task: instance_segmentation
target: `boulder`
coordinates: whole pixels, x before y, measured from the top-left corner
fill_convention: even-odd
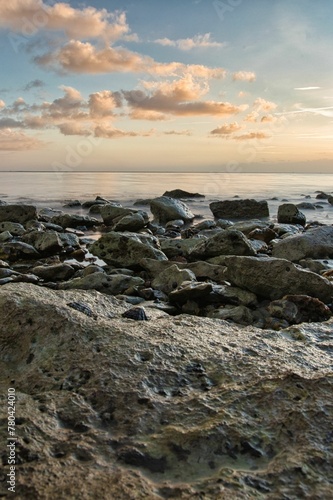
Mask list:
[[[123,217],[134,214],[136,210],[125,208],[118,204],[111,204],[111,203],[100,207],[100,213],[102,217],[104,224],[108,226],[113,224],[114,219],[118,218],[119,217]]]
[[[59,285],[59,289],[64,290],[72,290],[76,289],[89,290],[95,290],[110,295],[115,295],[124,293],[128,288],[143,285],[144,281],[142,278],[125,275],[114,275],[110,276],[102,272],[95,272],[95,273],[79,278],[75,278]]]
[[[333,196],[329,196],[328,199],[329,204],[333,205]]]
[[[277,215],[278,223],[290,224],[294,224],[298,225],[305,226],[306,222],[306,218],[304,214],[298,210],[297,206],[293,204],[289,203],[284,204],[279,206]]]
[[[253,257],[227,256],[224,261],[227,266],[225,274],[226,279],[236,286],[248,290],[265,299],[276,300],[288,294],[303,295],[308,295],[312,297],[318,298],[325,303],[330,303],[333,295],[333,284],[326,279],[318,275],[293,264],[288,260],[269,257],[259,258]]]
[[[168,239],[160,238],[161,249],[169,259],[178,256],[182,256],[186,258],[188,257],[192,249],[197,245],[200,240],[198,238],[178,239],[172,239],[166,238]]]
[[[207,262],[203,261],[198,261],[190,263],[181,263],[177,262],[178,269],[188,269],[193,272],[197,280],[201,280],[200,281],[209,279],[217,283],[220,283],[224,281],[224,269],[226,268],[218,265],[213,265]],[[150,276],[154,278],[160,273],[172,266],[175,263],[171,261],[159,261],[151,259],[142,259],[140,262],[141,267],[147,271]]]
[[[319,259],[333,257],[333,226],[321,226],[308,230],[301,234],[294,235],[274,243],[272,253],[274,257],[285,259],[295,262],[308,258]]]
[[[97,219],[86,216],[74,214],[64,214],[60,215],[56,215],[51,218],[51,222],[60,226],[65,229],[65,228],[88,227],[92,227],[99,224],[99,222]]]
[[[75,270],[71,265],[64,263],[58,263],[60,264],[49,265],[37,266],[32,269],[32,273],[42,279],[46,281],[58,281],[67,280],[71,278],[75,274]]]
[[[164,196],[177,199],[186,198],[205,198],[205,195],[203,195],[199,193],[193,193],[185,191],[181,189],[174,189],[176,190],[167,191],[162,195]]]
[[[5,242],[9,241],[13,239],[13,235],[8,231],[4,231],[0,233],[0,242]]]
[[[58,252],[63,249],[63,244],[60,237],[58,232],[53,231],[49,231],[43,232],[37,231],[33,231],[25,234],[22,238],[24,242],[34,246],[39,253],[46,254],[53,254]]]
[[[144,228],[148,221],[149,220],[148,215],[144,212],[137,212],[123,217],[117,222],[113,228],[114,231],[139,231]]]
[[[236,306],[229,305],[221,307],[209,313],[208,316],[209,317],[217,319],[230,320],[234,321],[236,323],[243,325],[249,325],[253,323],[253,317],[250,309],[243,305]]]
[[[150,204],[150,208],[153,215],[156,220],[161,223],[165,223],[171,220],[177,219],[181,219],[185,222],[193,221],[194,215],[187,206],[182,202],[176,199],[171,198],[169,197],[163,196],[151,200]]]
[[[204,240],[199,240],[198,244],[190,250],[190,256],[191,260],[195,260],[199,259],[204,260],[221,255],[254,255],[255,253],[249,241],[241,232],[233,229],[228,229],[226,230],[220,230],[220,232],[209,238]]]
[[[226,200],[222,201],[212,202],[209,206],[215,218],[222,219],[251,219],[259,217],[269,217],[269,210],[267,202],[266,200],[259,201],[252,199],[245,199],[243,200]]]
[[[22,224],[32,219],[37,219],[37,211],[35,206],[29,205],[10,204],[6,205],[0,205],[0,222],[14,222]]]
[[[5,258],[11,261],[15,261],[16,259],[25,258],[38,258],[40,255],[38,251],[31,245],[24,242],[14,241],[10,241],[12,242],[7,242],[0,244],[0,254],[2,258]]]
[[[167,260],[166,255],[160,250],[153,245],[157,246],[156,239],[153,237],[145,236],[147,237],[137,235],[133,233],[120,233],[113,231],[105,234],[94,243],[90,248],[90,252],[95,256],[99,257],[108,264],[120,267],[136,268],[140,267],[139,262],[144,258],[148,258],[155,259],[160,261]]]
[[[180,269],[175,263],[164,271],[157,275],[152,282],[152,287],[165,293],[168,294],[177,288],[185,281],[195,281],[196,278],[193,272],[188,269]]]
[[[331,310],[322,302],[319,299],[304,295],[286,295],[281,299],[270,303],[268,310],[272,316],[286,320],[292,324],[298,324],[304,322],[320,322],[327,321],[332,315]]]
[[[0,232],[8,231],[9,232],[14,236],[20,236],[25,233],[25,229],[23,225],[18,223],[10,222],[6,221],[8,222],[1,222],[0,225]]]
[[[19,462],[15,496],[20,500],[33,498],[141,500],[205,498],[210,499],[299,498],[331,499],[332,486],[330,474],[333,454],[330,442],[333,417],[331,364],[331,336],[333,320],[315,325],[304,324],[279,332],[243,327],[222,320],[182,315],[172,317],[144,303],[149,321],[135,322],[121,316],[131,306],[112,297],[98,292],[81,290],[60,291],[23,283],[9,283],[0,288],[0,344],[0,390],[5,395],[12,386],[17,394],[19,444],[16,449]],[[0,442],[8,442],[8,405],[1,405]],[[8,498],[8,485],[4,479],[0,484],[0,496]]]
[[[175,290],[169,293],[169,300],[172,304],[181,305],[187,302],[191,301],[199,301],[206,297],[211,293],[212,289],[212,284],[210,283],[187,282],[185,281]]]

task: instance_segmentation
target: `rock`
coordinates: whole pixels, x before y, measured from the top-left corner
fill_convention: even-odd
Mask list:
[[[184,221],[180,219],[175,219],[177,220],[172,220],[168,222],[167,222],[165,227],[168,229],[174,229],[181,230],[179,229],[185,225]]]
[[[174,189],[176,190],[167,191],[162,195],[164,196],[177,199],[184,198],[205,198],[205,195],[204,195],[197,193],[193,193],[185,191],[181,189]]]
[[[333,285],[326,279],[316,274],[301,268],[284,259],[279,259],[271,257],[260,258],[252,257],[226,256],[225,261],[227,268],[225,274],[226,279],[236,286],[248,290],[265,299],[275,300],[281,298],[285,295],[293,294],[298,295],[309,295],[319,299],[326,303],[330,302],[333,295]]]
[[[191,250],[197,245],[199,240],[197,238],[179,239],[168,239],[160,238],[161,249],[169,259],[178,256],[184,256],[185,258],[189,257]]]
[[[216,226],[221,228],[222,229],[226,229],[232,227],[230,226],[234,226],[234,222],[233,222],[229,220],[223,219],[219,219],[217,220],[216,221]]]
[[[212,293],[210,295],[209,299],[209,303],[216,304],[224,304],[243,305],[247,306],[252,307],[256,306],[258,302],[257,298],[255,294],[247,290],[229,285],[224,284],[222,285],[213,285]]]
[[[162,196],[151,200],[150,207],[152,213],[157,222],[165,223],[171,220],[178,219],[182,219],[185,223],[194,220],[194,215],[190,210],[184,203],[180,201],[166,196]]]
[[[274,224],[273,229],[280,237],[285,235],[286,236],[287,236],[295,234],[300,234],[303,230],[304,229],[299,226],[297,226],[289,224]]]
[[[107,200],[97,196],[95,200],[88,200],[82,203],[82,207],[85,208],[89,208],[89,209],[93,206],[97,206],[97,205],[101,206],[111,203],[111,202]],[[112,203],[112,205],[117,206],[115,205],[121,206],[120,204]]]
[[[324,199],[322,200],[326,199],[325,200],[329,198],[330,195],[324,192],[321,191],[320,190],[316,196],[316,199]]]
[[[97,272],[80,278],[75,278],[59,285],[59,290],[72,290],[76,289],[89,290],[95,290],[110,295],[114,295],[121,294],[130,287],[135,286],[143,285],[144,280],[139,277],[134,277],[126,275],[117,275],[109,276],[102,272]]]
[[[65,207],[70,207],[68,208],[75,207],[79,207],[81,206],[81,202],[78,200],[69,200],[69,202],[68,200],[64,206]]]
[[[64,215],[64,212],[62,210],[58,210],[47,207],[46,207],[39,210],[38,215],[38,219],[43,222],[50,222],[53,217],[57,216]]]
[[[266,230],[270,227],[268,223],[260,220],[258,219],[253,219],[251,220],[239,221],[234,223],[233,225],[233,229],[237,229],[237,230],[242,232],[247,238],[249,234],[254,231],[258,229],[259,230]]]
[[[298,323],[298,315],[299,315],[297,306],[293,302],[289,301],[284,298],[278,300],[272,301],[267,308],[268,311],[271,315],[273,317],[285,320],[290,324]]]
[[[64,233],[62,232],[57,234],[62,244],[65,248],[68,247],[79,248],[80,246],[80,241],[77,235],[73,233]]]
[[[145,310],[144,307],[134,307],[122,313],[122,317],[135,320],[138,321],[144,321],[148,320],[148,318]]]
[[[257,498],[302,498],[306,496],[327,499],[331,497],[330,473],[332,460],[330,441],[333,415],[330,400],[332,391],[331,362],[331,334],[333,322],[299,325],[280,332],[243,327],[220,320],[182,315],[173,318],[145,305],[149,321],[134,322],[122,317],[128,306],[112,297],[93,291],[58,291],[20,283],[8,283],[0,288],[0,317],[6,320],[0,326],[0,390],[7,395],[9,387],[16,388],[19,411],[17,420],[22,438],[16,452],[19,462],[15,498],[76,498],[135,499],[180,498],[188,500],[205,496],[212,499]],[[96,319],[67,304],[80,303],[85,310],[91,310]],[[0,428],[1,443],[8,439],[7,425]],[[0,485],[0,494],[8,496],[8,485],[3,480]],[[4,423],[8,415],[7,406],[2,405],[0,417]]]
[[[49,265],[37,266],[32,269],[32,273],[46,281],[58,281],[67,280],[71,278],[75,273],[74,268],[68,264],[64,263]]]
[[[4,231],[0,233],[0,242],[5,242],[9,241],[13,239],[13,235],[8,231]]]
[[[72,214],[64,214],[60,215],[52,216],[51,222],[60,226],[65,229],[65,228],[88,227],[92,227],[99,224],[98,220],[94,218],[87,216]]]
[[[2,260],[0,260],[0,268],[9,268],[9,264],[6,262]]]
[[[100,266],[95,264],[90,264],[90,265],[81,270],[80,270],[76,273],[75,277],[82,277],[87,276],[96,272],[104,272],[105,274],[105,270]]]
[[[198,261],[190,263],[177,263],[178,269],[188,269],[193,272],[197,280],[203,280],[210,279],[216,283],[220,283],[224,281],[224,267],[217,265],[213,265],[207,262],[203,261]],[[141,267],[147,271],[151,277],[155,277],[162,272],[174,265],[174,262],[170,261],[159,261],[151,259],[142,259],[140,262]]]
[[[329,204],[333,205],[333,196],[329,196],[328,199]]]
[[[294,304],[297,308],[298,312],[297,321],[298,323],[307,322],[320,322],[327,321],[332,315],[331,310],[322,302],[316,298],[310,296],[304,295],[286,295],[283,299]]]
[[[8,242],[0,244],[0,255],[7,256],[4,258],[14,261],[21,258],[37,258],[41,255],[39,253],[33,246],[23,242],[13,241],[12,242]]]
[[[108,226],[108,225],[112,225],[114,220],[115,219],[119,217],[124,217],[136,213],[136,210],[125,208],[118,204],[110,204],[112,203],[100,207],[100,213],[102,217],[104,224]]]
[[[209,295],[212,290],[212,284],[210,283],[187,282],[185,280],[176,290],[169,292],[169,299],[171,304],[177,304],[182,305],[189,301],[196,301],[200,300]]]
[[[63,244],[60,237],[59,233],[53,231],[41,232],[37,231],[33,231],[25,234],[22,238],[24,242],[34,246],[38,252],[49,255],[57,253],[63,249]]]
[[[234,321],[236,323],[243,325],[249,325],[253,323],[253,317],[250,309],[249,309],[243,305],[237,306],[228,305],[228,306],[221,307],[211,312],[208,316],[209,317],[217,319],[230,320]]]
[[[10,232],[12,235],[16,236],[20,236],[25,233],[26,230],[22,224],[11,222],[1,222],[0,225],[0,232],[4,232],[5,231]]]
[[[333,257],[333,226],[323,226],[310,229],[303,233],[280,240],[273,244],[272,256],[285,259],[295,262],[308,258],[319,259]]]
[[[140,267],[139,262],[144,258],[152,258],[160,261],[167,260],[167,258],[163,252],[153,246],[155,241],[153,237],[145,237],[134,234],[130,233],[119,233],[112,231],[105,234],[94,243],[90,248],[90,252],[94,255],[103,259],[104,262],[119,267],[123,267],[136,268]]]
[[[278,223],[293,224],[302,225],[300,226],[305,226],[306,222],[306,218],[304,214],[298,210],[297,206],[290,203],[285,203],[287,204],[280,205],[278,209],[277,220],[278,218]]]
[[[268,227],[264,228],[266,229],[260,229],[258,228],[253,230],[248,234],[248,238],[250,239],[254,239],[262,241],[268,244],[279,235],[272,229]]]
[[[195,225],[194,225],[192,229],[197,232],[199,232],[203,230],[212,229],[216,228],[217,224],[215,221],[209,220],[205,220],[201,222]],[[229,224],[232,225],[232,223]]]
[[[152,282],[152,287],[156,289],[160,290],[167,294],[179,287],[184,281],[195,281],[196,278],[193,272],[187,269],[181,269],[175,264],[169,267],[164,271],[157,275]]]
[[[37,219],[37,214],[36,207],[31,205],[7,204],[9,205],[0,205],[0,222],[13,222],[23,224],[28,221],[33,219]]]
[[[317,209],[315,208],[317,207],[313,204],[308,202],[300,202],[302,203],[298,203],[296,206],[298,209],[313,210]]]
[[[267,201],[259,201],[252,199],[245,199],[243,200],[226,200],[222,201],[212,202],[209,206],[215,218],[222,219],[238,219],[242,218],[247,219],[251,219],[259,217],[269,217],[269,211]]]
[[[113,229],[115,231],[139,231],[144,228],[148,221],[148,215],[144,212],[138,212],[133,214],[122,217],[115,225]]]
[[[199,241],[197,245],[190,251],[190,256],[191,260],[195,260],[199,259],[203,260],[221,255],[254,255],[255,253],[250,243],[244,235],[239,231],[232,229],[228,229],[226,230],[220,230],[220,232],[206,240]]]

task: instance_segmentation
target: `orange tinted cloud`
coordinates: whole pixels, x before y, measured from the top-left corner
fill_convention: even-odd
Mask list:
[[[212,134],[226,136],[224,135],[229,135],[240,130],[244,127],[240,125],[236,122],[232,122],[234,123],[227,124],[221,125],[223,126],[218,127],[210,132]]]
[[[258,140],[267,139],[271,137],[272,136],[264,132],[252,132],[238,136],[234,136],[233,139],[240,141],[242,141],[258,139]]]
[[[253,105],[257,111],[262,111],[267,112],[277,108],[277,104],[274,103],[266,100],[262,98],[258,98],[254,101]]]
[[[196,48],[206,48],[219,47],[223,47],[225,44],[211,40],[211,33],[207,33],[203,35],[198,34],[192,38],[173,40],[168,38],[164,38],[155,40],[155,43],[165,46],[171,46],[179,48],[180,50],[187,51]]]
[[[36,138],[28,135],[21,131],[14,131],[10,129],[4,129],[0,131],[0,151],[20,151],[41,149],[44,145],[44,143]]]
[[[233,73],[232,77],[234,81],[243,81],[254,82],[256,79],[256,75],[254,72],[244,71],[241,71]]]

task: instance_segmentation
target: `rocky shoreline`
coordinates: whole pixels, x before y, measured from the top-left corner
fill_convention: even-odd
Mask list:
[[[297,207],[286,203],[280,207],[277,224],[270,221],[265,203],[252,200],[233,200],[212,205],[212,220],[199,220],[180,199],[200,194],[177,191],[148,201],[155,220],[150,220],[144,205],[133,209],[99,198],[81,207],[87,215],[70,214],[45,208],[37,212],[35,206],[0,204],[0,372],[2,402],[10,386],[16,388],[17,447],[16,498],[131,499],[199,499],[331,499],[333,462],[332,445],[332,366],[333,226],[307,222]],[[0,434],[4,441],[7,436],[6,405],[2,403]],[[9,495],[3,471],[0,484],[1,496]],[[8,459],[4,450],[1,457],[6,472]]]

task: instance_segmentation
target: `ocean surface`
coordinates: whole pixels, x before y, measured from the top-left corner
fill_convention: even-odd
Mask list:
[[[279,204],[287,202],[296,203],[306,202],[318,205],[315,209],[301,209],[309,221],[317,221],[333,225],[333,206],[326,201],[316,199],[316,191],[322,191],[333,195],[333,174],[256,173],[186,173],[82,172],[0,172],[0,200],[8,202],[33,203],[40,207],[60,208],[69,200],[77,199],[81,201],[91,200],[98,196],[120,202],[125,206],[131,206],[137,199],[146,199],[162,195],[165,191],[178,188],[191,192],[198,192],[206,196],[204,198],[185,201],[195,214],[207,218],[213,218],[208,205],[212,201],[238,198],[251,198],[268,201],[271,219],[275,221]],[[80,214],[80,209],[70,209]]]

